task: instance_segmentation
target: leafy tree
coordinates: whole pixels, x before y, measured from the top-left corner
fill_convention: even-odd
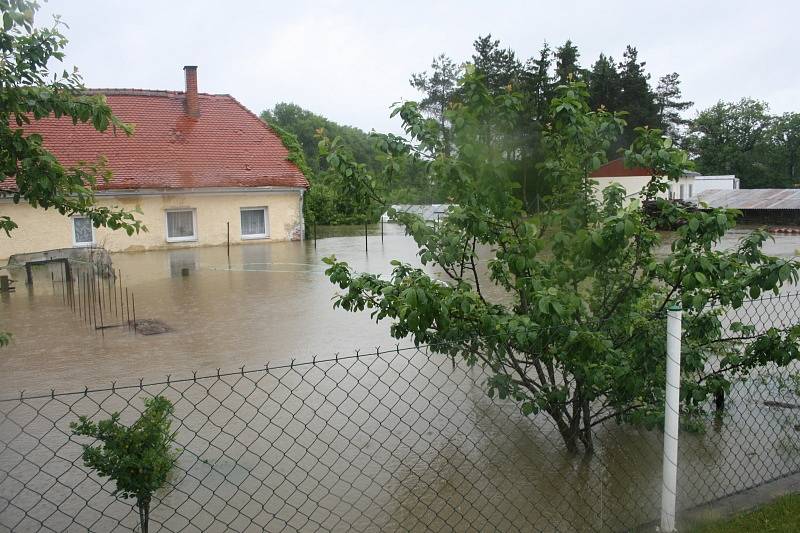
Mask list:
[[[767,103],[747,98],[735,103],[720,102],[702,112],[692,121],[686,143],[688,149],[692,154],[699,172],[710,174],[734,174],[739,177],[743,188],[791,187],[797,183],[797,150],[798,142],[797,117],[790,114],[780,118],[770,115]]]
[[[773,126],[770,132],[775,154],[773,167],[778,176],[785,176],[788,183],[792,186],[796,186],[800,181],[800,113],[786,113],[773,119]]]
[[[658,110],[660,122],[660,126],[673,141],[678,141],[681,137],[681,133],[680,128],[689,122],[681,117],[681,113],[694,105],[694,102],[681,100],[682,96],[682,92],[680,86],[679,73],[673,72],[660,78],[655,91],[655,99]]]
[[[94,163],[65,167],[44,146],[46,141],[40,134],[26,133],[25,126],[45,117],[65,118],[65,124],[89,123],[99,131],[106,131],[109,127],[129,135],[133,132],[132,126],[125,124],[114,115],[104,96],[86,94],[77,70],[52,74],[48,66],[63,60],[67,40],[59,31],[59,19],[49,28],[34,28],[34,16],[39,6],[31,0],[0,0],[3,28],[0,34],[0,150],[0,198],[9,198],[15,203],[26,203],[35,208],[54,209],[64,215],[80,215],[88,217],[96,227],[122,228],[130,235],[143,228],[132,213],[116,208],[95,206],[95,191],[99,182],[108,180],[112,174],[102,159]],[[0,215],[0,229],[9,237],[17,225],[8,215]]]
[[[368,133],[356,127],[341,125],[320,115],[304,109],[294,103],[278,103],[272,109],[263,111],[260,118],[272,126],[278,127],[295,135],[303,149],[306,161],[315,174],[326,171],[328,165],[319,157],[317,135],[320,130],[324,130],[329,136],[342,138],[348,145],[358,160],[366,164],[373,170],[377,170],[379,166],[375,159],[376,154],[373,148],[373,142]]]
[[[84,416],[79,417],[79,421],[69,424],[74,435],[95,438],[100,444],[96,446],[83,445],[83,459],[85,466],[94,470],[102,477],[108,477],[116,483],[115,493],[125,498],[135,498],[139,512],[142,533],[147,533],[148,528],[150,504],[154,493],[166,484],[168,474],[174,466],[177,456],[172,447],[176,433],[171,431],[171,416],[174,410],[170,401],[160,395],[144,401],[145,408],[140,418],[129,427],[121,424],[119,413],[113,413],[111,418],[94,423]]]
[[[273,109],[262,112],[261,117],[281,138],[290,153],[289,159],[299,166],[310,182],[310,188],[304,199],[304,216],[307,224],[359,224],[377,222],[382,210],[364,204],[363,200],[350,194],[339,194],[332,183],[336,178],[330,171],[327,161],[319,156],[318,137],[322,133],[338,139],[350,152],[354,158],[372,172],[380,171],[387,164],[382,151],[376,148],[375,144],[385,142],[385,136],[374,132],[367,133],[355,127],[343,126],[291,103],[278,103]],[[422,166],[404,158],[401,162],[390,162],[394,165],[403,165],[394,174],[394,179],[385,192],[386,201],[392,203],[434,203],[442,199],[441,194],[431,186],[422,170]]]
[[[463,98],[447,112],[453,128],[453,152],[444,155],[437,121],[424,118],[415,102],[404,103],[393,111],[401,117],[411,145],[394,144],[383,147],[392,158],[429,152],[431,179],[446,189],[456,202],[445,220],[433,226],[410,214],[391,213],[417,242],[421,262],[443,272],[449,281],[442,283],[422,269],[394,260],[391,277],[355,272],[345,263],[329,256],[327,274],[340,290],[333,305],[349,311],[369,310],[376,320],[390,319],[392,335],[430,345],[434,351],[488,370],[487,393],[516,401],[524,414],[544,413],[554,422],[568,450],[593,450],[592,428],[610,419],[654,426],[662,419],[664,395],[664,310],[672,301],[681,303],[685,316],[682,408],[688,416],[701,414],[707,397],[725,390],[733,376],[770,361],[783,366],[798,359],[799,328],[785,334],[774,330],[743,347],[725,335],[718,314],[798,277],[798,262],[765,256],[760,249],[768,235],[759,231],[745,237],[736,250],[722,251],[716,246],[734,224],[735,212],[721,209],[693,213],[658,197],[688,166],[687,156],[656,130],[638,127],[635,140],[625,152],[626,163],[655,169],[643,195],[656,206],[654,217],[645,214],[637,202],[625,203],[622,187],[608,187],[598,203],[590,173],[605,161],[605,154],[626,125],[619,115],[603,110],[590,111],[585,83],[563,85],[552,101],[541,141],[544,156],[540,169],[553,190],[542,210],[530,216],[517,196],[513,165],[505,154],[523,109],[521,96],[513,92],[495,93],[475,70],[468,68],[460,89]],[[322,140],[322,151],[347,188],[379,201],[383,175],[370,173],[335,142]],[[668,253],[657,252],[661,239],[657,226],[684,220]],[[488,275],[483,275],[478,263],[488,259]],[[736,327],[757,338],[747,323]]]

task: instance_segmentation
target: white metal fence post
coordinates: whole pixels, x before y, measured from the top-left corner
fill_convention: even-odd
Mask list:
[[[668,309],[667,330],[667,356],[664,434],[663,471],[661,516],[661,532],[675,532],[678,446],[680,399],[680,367],[682,326],[681,328],[682,312],[680,306],[674,305]]]

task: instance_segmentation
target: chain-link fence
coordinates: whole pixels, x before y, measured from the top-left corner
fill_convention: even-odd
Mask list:
[[[486,396],[486,370],[452,361],[424,346],[366,353],[148,383],[0,400],[0,531],[112,531],[137,529],[139,516],[131,501],[113,497],[114,482],[97,477],[83,466],[81,445],[88,441],[72,436],[68,425],[82,415],[97,419],[118,411],[126,424],[139,417],[146,397],[162,395],[172,401],[180,455],[166,489],[156,494],[151,513],[151,530],[176,531],[552,531],[627,530],[659,518],[663,434],[609,421],[594,428],[595,450],[591,456],[566,452],[560,435],[548,417],[523,415],[515,403]],[[793,367],[762,369],[757,376],[736,382],[727,395],[724,412],[707,420],[698,431],[680,433],[678,503],[682,510],[800,471],[800,401]],[[797,296],[749,302],[764,328],[796,324],[800,301]]]

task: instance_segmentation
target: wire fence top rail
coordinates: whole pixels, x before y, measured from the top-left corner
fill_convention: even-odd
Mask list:
[[[36,392],[25,396],[26,389],[16,394],[0,396],[0,403],[49,397],[65,396],[139,388],[149,386],[166,385],[255,373],[268,373],[275,370],[313,365],[369,357],[379,357],[386,354],[406,352],[414,350],[434,350],[439,347],[470,341],[471,337],[460,340],[448,340],[435,343],[404,345],[398,343],[389,348],[379,346],[369,349],[356,349],[353,353],[347,354],[336,353],[322,357],[318,355],[307,356],[300,358],[285,358],[267,362],[262,366],[248,368],[244,366],[222,371],[222,367],[216,368],[216,372],[200,373],[199,369],[191,372],[191,376],[187,375],[173,379],[171,373],[161,380],[145,381],[143,377],[136,382],[118,385],[115,380],[108,386],[85,387],[79,390],[62,391],[52,388],[47,392]],[[800,305],[800,291],[779,294],[764,294],[757,298],[744,300],[741,306],[729,310],[734,316],[746,305],[772,301],[795,299]],[[650,318],[666,319],[666,309],[646,316]],[[481,335],[482,339],[490,339],[504,334],[493,335]]]
[[[373,351],[357,350],[353,353],[344,355],[336,353],[332,356],[323,357],[313,356],[299,361],[295,358],[267,362],[262,366],[249,368],[245,366],[239,367],[235,370],[222,371],[220,366],[215,372],[197,375],[199,371],[191,371],[192,375],[173,379],[169,373],[165,379],[154,381],[145,381],[141,377],[137,383],[117,385],[115,380],[110,386],[92,388],[86,387],[82,390],[59,392],[55,389],[51,389],[49,393],[37,393],[26,396],[24,390],[17,395],[0,398],[0,403],[65,396],[83,395],[102,392],[110,392],[165,385],[171,385],[241,375],[269,373],[278,370],[307,367],[327,363],[336,363],[348,360],[382,356],[388,354],[431,349],[446,343],[435,343],[433,344],[402,346],[398,343],[394,348],[388,349],[377,347]]]

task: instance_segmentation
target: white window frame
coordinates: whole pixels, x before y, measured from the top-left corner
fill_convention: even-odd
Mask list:
[[[684,184],[680,184],[679,186],[680,194],[680,198],[681,200],[685,200],[687,199],[685,195],[686,193],[686,185]]]
[[[198,240],[197,223],[197,213],[195,208],[190,208],[173,208],[165,210],[165,233],[166,241],[171,243],[174,242],[195,242]],[[185,212],[188,211],[192,212],[193,235],[182,237],[169,237],[169,228],[168,217],[169,213],[178,212]]]
[[[81,216],[72,216],[71,219],[71,227],[73,247],[91,247],[96,244],[96,240],[95,229],[94,224],[91,223],[91,219],[89,217]],[[84,219],[89,220],[91,229],[92,238],[91,242],[79,242],[76,240],[75,221],[77,219]]]
[[[689,183],[691,184],[688,184],[688,198],[692,198],[693,196],[693,184]]]
[[[257,206],[253,207],[240,207],[240,236],[242,240],[246,240],[265,239],[269,238],[270,228],[268,214],[268,208],[264,206]],[[259,234],[250,234],[246,235],[242,233],[243,229],[241,226],[241,211],[263,211],[265,233]]]

